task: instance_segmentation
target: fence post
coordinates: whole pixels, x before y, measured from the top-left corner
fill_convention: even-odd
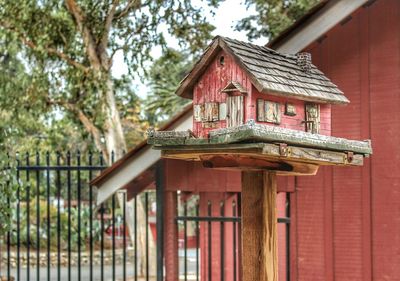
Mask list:
[[[156,165],[156,207],[156,220],[157,242],[157,281],[163,281],[164,276],[163,275],[163,269],[164,247],[164,218],[163,214],[164,208],[164,198],[165,186],[164,164],[165,166],[164,160],[159,160]]]

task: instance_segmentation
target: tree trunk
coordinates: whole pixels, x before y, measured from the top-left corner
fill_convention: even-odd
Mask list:
[[[135,237],[134,227],[137,223],[138,237],[137,236],[138,245],[137,251],[138,255],[138,267],[140,275],[145,275],[146,261],[145,255],[146,251],[146,238],[145,240],[146,227],[148,228],[149,238],[148,244],[149,250],[149,266],[150,274],[155,274],[156,256],[155,245],[151,230],[149,225],[145,226],[145,210],[139,195],[138,197],[137,204],[137,221],[135,221],[134,204],[134,200],[126,202],[126,221],[128,228],[131,241],[133,245]],[[111,79],[108,79],[107,83],[106,98],[107,104],[105,112],[106,118],[106,126],[104,131],[106,143],[110,165],[112,160],[111,157],[113,151],[116,160],[120,159],[127,150],[126,142],[124,137],[122,125],[118,109],[116,105],[114,93],[113,83]],[[119,206],[123,207],[123,197],[118,195]]]
[[[111,78],[108,78],[106,85],[107,87],[105,95],[106,95],[106,99],[105,114],[106,118],[104,131],[107,149],[109,156],[114,152],[115,160],[120,159],[127,150],[127,148],[120,117],[118,109],[116,105],[114,91],[114,86]]]
[[[107,53],[109,31],[110,31],[118,2],[114,0],[106,17],[104,29],[104,33],[101,38],[95,38],[94,33],[90,26],[86,25],[84,13],[75,0],[65,0],[66,7],[75,21],[77,29],[80,31],[85,47],[86,54],[92,70],[96,73],[100,81],[106,81],[104,96],[106,103],[104,106],[105,121],[105,125],[102,131],[104,135],[106,148],[108,153],[105,157],[111,165],[111,155],[114,151],[115,160],[121,159],[127,148],[121,121],[115,99],[114,87],[111,75],[111,67],[112,63]],[[126,215],[131,240],[134,241],[134,224],[137,223],[139,232],[138,241],[140,241],[138,245],[137,253],[145,253],[145,231],[147,226],[145,224],[145,212],[142,204],[139,199],[137,202],[138,217],[138,221],[134,223],[134,216],[132,201],[127,202]],[[151,231],[149,231],[149,248],[154,249],[154,241],[151,235]],[[122,197],[118,195],[119,206],[123,206]],[[139,257],[141,266],[144,264],[143,254]],[[151,252],[155,259],[155,250]],[[97,147],[102,151],[104,149]],[[92,135],[94,133],[89,131]]]

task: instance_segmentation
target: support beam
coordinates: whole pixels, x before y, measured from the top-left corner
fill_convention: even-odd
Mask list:
[[[157,215],[156,219],[157,237],[157,281],[164,281],[163,275],[164,253],[164,220],[163,216],[164,210],[164,200],[165,184],[164,175],[165,177],[164,170],[164,161],[160,160],[156,165],[156,197]]]
[[[252,281],[256,280],[263,281],[278,281],[277,235],[277,222],[276,199],[277,186],[276,181],[276,176],[275,172],[265,171],[254,172],[245,170],[242,174],[242,229],[242,281]]]

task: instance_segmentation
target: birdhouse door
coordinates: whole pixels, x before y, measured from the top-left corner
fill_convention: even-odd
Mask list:
[[[316,104],[306,104],[306,127],[306,131],[314,134],[318,134],[320,129],[320,106]]]
[[[244,123],[244,96],[242,95],[231,95],[227,97],[227,127],[232,127],[236,126],[241,125]]]

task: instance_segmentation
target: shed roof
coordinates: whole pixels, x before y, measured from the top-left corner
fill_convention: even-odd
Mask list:
[[[304,71],[298,63],[297,55],[282,54],[265,46],[260,46],[249,43],[236,40],[225,37],[217,36],[208,47],[206,51],[190,73],[185,77],[177,91],[177,95],[187,98],[193,98],[193,88],[197,80],[204,72],[208,65],[221,49],[232,55],[237,64],[245,71],[258,91],[271,94],[283,96],[288,96],[298,99],[316,102],[338,104],[345,104],[349,102],[340,89],[334,84],[319,70],[312,64],[310,71]]]

